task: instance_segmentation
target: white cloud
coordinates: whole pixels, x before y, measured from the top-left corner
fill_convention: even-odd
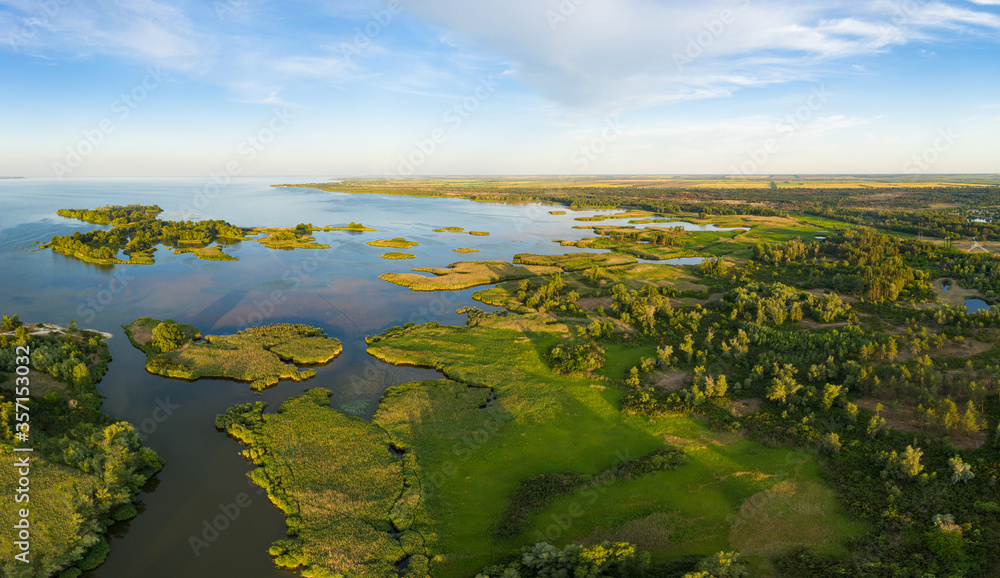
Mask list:
[[[713,0],[696,4],[674,0],[587,0],[567,1],[510,0],[489,3],[460,0],[427,0],[409,7],[414,13],[469,44],[508,62],[519,79],[548,98],[565,105],[600,108],[602,113],[621,107],[647,106],[675,100],[728,94],[740,88],[810,78],[820,65],[843,58],[877,54],[908,42],[932,40],[935,30],[1000,27],[997,15],[933,1],[908,12],[899,12],[901,4],[886,0],[850,3],[849,9],[814,0],[798,2]]]
[[[84,56],[94,53],[121,55],[141,59],[173,62],[179,66],[192,66],[200,55],[200,43],[192,22],[178,7],[153,0],[135,0],[128,2],[116,2],[112,0],[97,0],[90,2],[53,1],[40,3],[18,0],[0,2],[7,9],[2,15],[3,24],[0,28],[0,43],[28,53],[53,53],[71,56]]]

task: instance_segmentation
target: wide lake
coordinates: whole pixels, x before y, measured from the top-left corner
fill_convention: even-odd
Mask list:
[[[69,323],[115,334],[109,343],[114,360],[100,387],[105,396],[103,411],[134,424],[167,465],[141,496],[140,516],[111,529],[111,552],[106,563],[89,575],[101,577],[252,576],[297,576],[275,568],[266,550],[273,541],[285,537],[284,518],[245,477],[251,466],[238,454],[242,447],[214,429],[214,417],[235,404],[264,400],[274,412],[282,401],[312,386],[332,389],[331,405],[344,412],[369,419],[386,387],[409,381],[441,377],[433,370],[391,367],[367,356],[364,337],[405,322],[465,323],[455,310],[468,304],[490,310],[470,297],[477,289],[447,293],[416,293],[378,279],[382,273],[420,267],[441,267],[458,260],[511,259],[515,253],[561,254],[568,251],[552,239],[581,239],[592,231],[573,229],[575,217],[606,214],[612,211],[570,211],[565,215],[550,215],[548,206],[490,204],[451,199],[339,194],[306,189],[269,187],[276,182],[313,182],[316,178],[242,179],[216,190],[207,179],[148,179],[0,180],[0,314],[18,313],[25,322]],[[307,382],[285,382],[256,395],[247,384],[212,379],[190,383],[147,374],[143,354],[130,345],[120,327],[143,315],[194,324],[207,333],[228,334],[250,324],[289,322],[317,325],[344,343],[344,353]],[[247,241],[227,249],[239,262],[204,261],[160,247],[155,265],[99,267],[46,250],[31,252],[36,243],[96,226],[56,216],[56,210],[132,203],[157,204],[164,209],[161,219],[223,219],[240,226],[345,225],[352,220],[379,229],[378,233],[316,232],[317,241],[333,246],[323,250],[277,251]],[[409,251],[415,260],[385,261],[379,254],[391,250],[367,246],[369,240],[403,237],[421,243]],[[219,506],[235,503],[244,492],[251,502],[226,529],[216,534],[205,529],[220,512]],[[488,236],[431,232],[447,225],[492,233]],[[210,544],[195,553],[188,540],[194,535]],[[479,254],[452,253],[458,247],[479,248]]]

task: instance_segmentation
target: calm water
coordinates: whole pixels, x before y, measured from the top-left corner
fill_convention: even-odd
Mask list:
[[[974,298],[970,298],[965,300],[965,305],[969,313],[975,313],[981,310],[989,310],[990,306],[987,302],[981,299]]]
[[[510,259],[517,253],[561,254],[567,251],[551,239],[581,239],[593,232],[573,229],[575,217],[609,213],[605,211],[570,211],[565,215],[549,215],[550,206],[484,204],[461,200],[337,194],[304,189],[270,188],[270,183],[313,182],[309,178],[247,179],[238,179],[209,198],[201,193],[208,181],[187,179],[103,180],[0,180],[0,313],[17,313],[27,322],[77,323],[83,327],[114,333],[110,345],[114,360],[100,387],[106,398],[102,409],[113,417],[128,420],[144,431],[146,442],[167,462],[164,469],[141,497],[140,516],[113,529],[108,561],[90,576],[106,577],[247,576],[296,576],[276,569],[266,552],[270,543],[285,536],[284,518],[246,478],[249,465],[238,453],[242,447],[214,429],[214,417],[234,404],[262,400],[274,411],[282,401],[312,386],[332,389],[332,407],[368,418],[385,388],[408,381],[440,377],[434,370],[390,367],[366,355],[364,337],[407,321],[464,324],[455,310],[467,304],[490,309],[470,298],[475,289],[450,293],[415,293],[378,279],[379,274],[473,259]],[[251,392],[248,385],[212,379],[189,383],[152,376],[143,369],[144,356],[129,344],[120,327],[141,316],[175,319],[214,333],[231,333],[248,324],[298,322],[318,326],[344,343],[344,353],[307,382],[284,382],[258,395]],[[131,203],[160,204],[166,219],[219,218],[241,226],[342,225],[354,220],[379,229],[378,233],[316,232],[317,240],[333,247],[326,250],[275,251],[247,241],[228,249],[240,262],[209,262],[159,249],[153,266],[98,267],[48,251],[30,252],[20,248],[95,226],[58,217],[55,210]],[[195,555],[188,538],[202,535],[205,522],[220,514],[219,505],[233,503],[245,492],[251,503],[228,528]],[[412,261],[385,261],[378,256],[388,250],[368,246],[365,241],[399,236],[419,242]],[[491,232],[489,237],[431,232],[446,225]],[[152,417],[159,406],[169,408],[170,416],[159,424]],[[464,255],[450,251],[459,247],[476,247],[482,252]]]

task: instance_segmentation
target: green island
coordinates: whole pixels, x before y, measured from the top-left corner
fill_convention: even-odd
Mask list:
[[[381,279],[418,291],[438,291],[463,289],[513,279],[520,279],[558,271],[558,267],[536,266],[517,266],[501,261],[471,261],[454,263],[445,268],[413,268],[414,272],[428,272],[434,276],[430,277],[414,273],[387,273],[380,275]]]
[[[20,510],[28,509],[30,553],[28,565],[14,557],[23,553],[12,530],[0,547],[0,575],[13,578],[57,575],[63,578],[74,578],[99,566],[110,552],[104,535],[110,526],[138,515],[135,503],[140,489],[164,465],[155,452],[143,446],[138,434],[130,423],[114,420],[100,410],[102,397],[96,386],[106,372],[111,358],[104,333],[50,324],[25,325],[15,316],[4,315],[0,329],[0,487],[14,505],[20,476],[30,475],[30,502],[0,510],[0,523],[9,530],[21,524]],[[16,438],[25,431],[30,437],[30,445]],[[24,377],[16,368],[29,365],[31,371]],[[32,453],[18,453],[15,448],[33,447]],[[27,455],[28,466],[17,463]],[[24,421],[21,416],[30,415],[30,421]],[[21,427],[30,423],[30,430]]]
[[[387,240],[380,240],[368,241],[367,244],[374,247],[381,247],[403,249],[409,249],[420,244],[414,241],[410,241],[404,238],[398,237]]]
[[[315,227],[310,224],[300,224],[293,228],[265,228],[239,227],[222,220],[186,221],[162,221],[158,217],[162,210],[158,205],[109,206],[93,209],[61,209],[57,213],[61,216],[99,225],[110,226],[111,230],[98,230],[66,236],[55,236],[47,243],[38,245],[38,249],[49,249],[91,263],[103,265],[136,264],[154,264],[154,254],[158,244],[172,248],[174,254],[192,254],[200,259],[216,261],[236,261],[239,259],[224,252],[225,247],[246,241],[255,236],[264,235],[256,240],[270,249],[329,249],[330,245],[318,243],[310,235],[315,231],[377,231],[354,222],[345,227]],[[128,259],[119,258],[120,253]]]
[[[555,210],[553,211],[549,211],[550,216],[551,215],[558,216],[567,214],[567,211],[559,210]]]
[[[490,234],[489,232],[477,231],[468,231],[468,234],[475,236],[489,236]]]
[[[466,230],[461,227],[444,227],[442,228],[434,229],[433,232],[458,233],[462,233]]]
[[[401,252],[388,252],[380,255],[380,257],[384,259],[395,260],[414,259],[415,257],[413,254]]]
[[[261,390],[276,384],[281,380],[303,381],[314,376],[316,370],[309,368],[301,369],[297,366],[328,363],[343,351],[339,340],[325,336],[320,329],[303,325],[279,324],[248,328],[230,336],[203,336],[199,330],[191,325],[148,318],[141,318],[123,327],[132,344],[147,355],[145,367],[149,372],[166,377],[193,380],[204,378],[227,378],[250,383],[253,390]]]
[[[410,576],[508,578],[540,576],[856,576],[986,576],[1000,566],[1000,515],[996,486],[1000,470],[1000,307],[989,307],[1000,295],[999,241],[1000,186],[975,180],[795,178],[777,182],[642,181],[632,179],[553,186],[551,181],[431,179],[337,183],[336,188],[510,202],[560,202],[565,205],[622,209],[602,220],[661,220],[665,227],[587,225],[595,236],[562,244],[610,251],[549,256],[522,254],[505,261],[466,262],[381,277],[419,292],[485,286],[474,298],[505,309],[492,314],[467,306],[465,327],[410,323],[368,338],[368,354],[388,363],[437,368],[448,379],[405,384],[386,391],[371,422],[348,417],[330,408],[322,388],[288,400],[277,414],[264,415],[262,405],[239,406],[218,417],[217,426],[249,446],[243,455],[260,467],[250,475],[288,516],[289,536],[270,549],[278,565],[311,576]],[[668,225],[677,220],[741,229],[692,231]],[[675,266],[635,261],[697,256],[701,264]]]
[[[462,253],[474,253],[482,251],[480,249],[463,247],[464,248],[457,248],[452,250],[453,252]]]
[[[364,232],[377,232],[378,229],[365,226],[365,225],[351,221],[347,226],[327,226],[319,228],[312,228],[312,231],[322,231],[326,232],[335,231]]]
[[[264,234],[257,241],[266,247],[272,249],[292,250],[297,249],[329,249],[331,245],[317,243],[315,238],[310,235],[315,229],[309,224],[299,224],[294,229],[288,228],[257,228],[252,231],[251,235]]]

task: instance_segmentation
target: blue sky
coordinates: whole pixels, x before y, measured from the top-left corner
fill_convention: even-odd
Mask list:
[[[199,176],[226,172],[239,175],[646,174],[927,173],[1000,172],[1000,0],[876,0],[779,2],[770,0],[348,0],[339,2],[243,0],[163,1],[153,0],[0,0],[0,176]]]

